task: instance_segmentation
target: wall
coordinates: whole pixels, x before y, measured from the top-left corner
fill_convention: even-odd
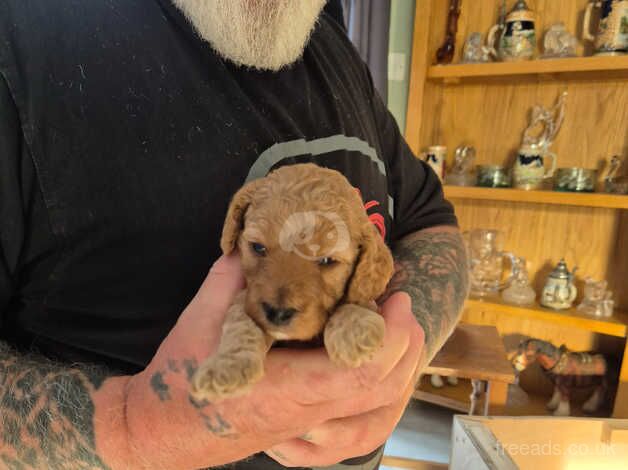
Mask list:
[[[405,129],[407,103],[412,45],[413,24],[414,20],[415,0],[391,0],[391,19],[389,40],[388,81],[388,107],[396,119],[401,130]]]

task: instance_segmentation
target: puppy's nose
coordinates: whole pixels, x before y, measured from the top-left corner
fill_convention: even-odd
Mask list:
[[[292,318],[295,314],[296,310],[292,308],[280,308],[272,306],[267,303],[263,302],[262,306],[267,319],[271,323],[278,326],[287,324]]]

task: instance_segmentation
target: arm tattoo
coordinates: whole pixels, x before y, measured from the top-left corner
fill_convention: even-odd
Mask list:
[[[150,383],[152,389],[162,403],[172,400],[170,393],[170,387],[166,382],[166,378],[170,373],[179,374],[185,374],[186,378],[189,384],[198,368],[198,362],[194,359],[183,359],[181,362],[170,358],[167,362],[167,369],[156,372],[152,375]],[[232,428],[229,422],[217,411],[212,403],[206,400],[198,401],[192,395],[188,394],[188,402],[197,412],[205,427],[211,433],[222,438],[237,439],[238,435]]]
[[[82,365],[64,366],[34,355],[20,355],[0,341],[0,467],[12,470],[40,469],[63,470],[102,470],[108,468],[95,451],[94,415],[95,409],[91,393],[99,388],[111,373],[102,368]]]
[[[395,273],[384,296],[384,300],[399,291],[405,292],[411,297],[413,313],[425,332],[427,360],[430,361],[448,337],[459,318],[468,292],[468,270],[466,253],[461,235],[451,231],[421,231],[410,235],[399,241],[393,249],[395,261]]]

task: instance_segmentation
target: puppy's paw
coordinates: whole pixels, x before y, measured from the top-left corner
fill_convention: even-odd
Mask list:
[[[376,312],[354,304],[346,304],[339,307],[329,320],[325,328],[324,337],[325,346],[329,356],[333,362],[341,366],[356,367],[371,359],[376,351],[382,346],[385,332],[385,323],[383,318]]]
[[[225,354],[217,354],[206,361],[201,365],[194,375],[191,382],[191,395],[197,400],[206,400],[214,402],[246,393],[254,383],[258,382],[263,376],[264,368],[262,359],[252,354],[229,355]]]

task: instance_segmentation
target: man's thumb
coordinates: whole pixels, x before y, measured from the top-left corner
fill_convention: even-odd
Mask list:
[[[213,310],[219,312],[226,311],[231,304],[236,294],[245,287],[245,283],[241,266],[239,254],[233,254],[231,255],[223,255],[212,266],[208,275],[200,288],[196,299]]]

